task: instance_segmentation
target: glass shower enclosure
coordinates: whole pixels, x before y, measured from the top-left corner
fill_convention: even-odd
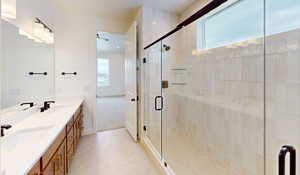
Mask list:
[[[295,154],[300,147],[300,20],[300,0],[228,0],[227,2],[189,25],[145,50],[147,59],[145,72],[146,92],[145,114],[146,138],[169,173],[179,175],[281,175],[288,174],[295,175],[300,166],[294,160],[300,157]]]

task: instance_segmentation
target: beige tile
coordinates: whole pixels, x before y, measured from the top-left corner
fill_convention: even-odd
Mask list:
[[[139,144],[135,144],[125,129],[120,129],[98,133],[97,134],[83,137],[81,142],[75,155],[71,167],[70,175],[160,175],[159,170],[155,165],[147,156],[147,155]]]

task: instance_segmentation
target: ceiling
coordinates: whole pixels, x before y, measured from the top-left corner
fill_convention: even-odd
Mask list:
[[[98,37],[97,40],[97,48],[98,52],[102,53],[109,52],[120,52],[124,51],[124,47],[125,35],[120,34],[116,34],[105,32],[99,32],[100,40]]]
[[[112,20],[132,20],[138,9],[138,8],[144,5],[150,6],[156,8],[176,13],[179,13],[186,9],[191,3],[196,0],[57,0],[58,5],[66,10],[72,10],[72,12],[77,12],[84,15],[89,15],[100,16],[103,18],[108,18]]]
[[[144,4],[159,9],[172,12],[179,14],[182,12],[194,2],[197,0],[144,0]]]

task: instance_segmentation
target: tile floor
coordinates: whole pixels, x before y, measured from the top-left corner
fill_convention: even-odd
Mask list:
[[[125,129],[118,129],[114,130],[102,132],[92,135],[83,137],[79,145],[79,147],[74,157],[71,167],[70,175],[162,175],[159,170],[156,166],[154,162],[147,156],[147,154],[140,145],[135,143],[131,138]]]

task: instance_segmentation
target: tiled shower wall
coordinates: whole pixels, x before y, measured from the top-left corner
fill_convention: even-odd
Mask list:
[[[300,149],[300,77],[300,29],[294,30],[267,37],[266,41],[266,117],[266,169],[267,175],[277,174],[278,168],[277,166],[279,149],[284,145],[293,145],[297,151]],[[297,162],[297,169],[299,172],[299,165]],[[298,153],[297,160],[300,159],[299,155]]]
[[[236,44],[223,47],[200,51],[197,47],[197,24],[193,24],[168,39],[169,44],[173,45],[172,51],[163,53],[163,79],[169,80],[170,84],[170,88],[163,90],[167,105],[163,113],[163,153],[171,168],[179,175],[187,174],[191,175],[202,174],[217,175],[221,174],[226,175],[263,175],[263,140],[264,132],[263,103],[264,57],[263,40],[259,39]]]
[[[277,156],[282,145],[290,144],[299,149],[299,131],[294,128],[299,128],[300,80],[300,64],[299,60],[300,30],[295,30],[266,37],[265,52],[263,38],[255,39],[229,45],[222,47],[199,51],[196,41],[197,28],[195,23],[162,42],[172,46],[171,52],[163,52],[162,64],[163,80],[168,80],[170,85],[169,89],[163,89],[163,95],[165,99],[165,106],[162,116],[162,144],[163,148],[162,153],[164,158],[177,175],[187,174],[192,175],[200,174],[217,175],[264,175],[264,146],[266,150],[266,173],[269,175],[277,173]],[[266,115],[264,115],[264,87],[266,91]],[[264,86],[264,71],[266,72],[266,86]]]

